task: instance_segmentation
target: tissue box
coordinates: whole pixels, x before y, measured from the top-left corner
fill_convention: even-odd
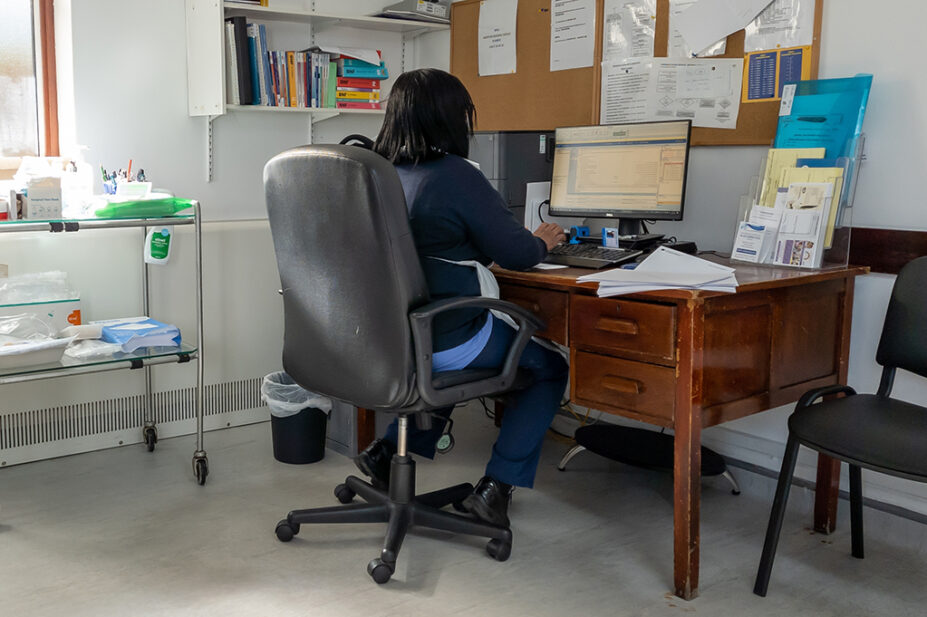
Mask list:
[[[57,177],[33,178],[28,183],[25,190],[25,198],[23,206],[23,219],[49,219],[62,218],[62,202],[61,179]]]
[[[35,303],[0,305],[0,317],[5,317],[27,313],[35,315],[47,323],[59,332],[70,325],[81,325],[80,299],[73,299]]]

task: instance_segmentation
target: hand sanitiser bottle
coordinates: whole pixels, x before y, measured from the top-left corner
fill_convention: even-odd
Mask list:
[[[172,230],[168,227],[157,227],[149,230],[146,238],[144,259],[145,263],[162,265],[167,263],[169,259],[172,236]]]

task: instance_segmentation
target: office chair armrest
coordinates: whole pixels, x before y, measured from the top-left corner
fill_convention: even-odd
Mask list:
[[[497,299],[478,297],[459,297],[434,302],[416,309],[409,314],[416,357],[417,383],[420,396],[428,404],[437,407],[452,405],[460,402],[503,392],[511,388],[516,376],[521,355],[530,339],[536,331],[544,326],[544,322],[532,313],[517,305]],[[510,347],[499,375],[489,378],[441,389],[434,388],[432,363],[433,349],[432,323],[435,316],[443,312],[464,308],[477,308],[501,311],[513,317],[519,327],[519,331]]]
[[[797,411],[810,406],[820,398],[831,395],[842,394],[849,396],[855,395],[856,391],[851,387],[838,384],[819,388],[806,392],[799,400],[796,404],[795,410]]]

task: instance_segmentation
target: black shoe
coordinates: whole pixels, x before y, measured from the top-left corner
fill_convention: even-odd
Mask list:
[[[489,476],[484,476],[475,487],[473,493],[467,496],[462,503],[464,509],[483,521],[502,526],[508,528],[510,524],[507,511],[513,489],[511,485],[500,482]]]
[[[384,439],[376,439],[353,459],[356,466],[363,474],[371,478],[373,484],[379,488],[387,488],[389,484],[391,459],[396,450],[395,446],[390,442]]]

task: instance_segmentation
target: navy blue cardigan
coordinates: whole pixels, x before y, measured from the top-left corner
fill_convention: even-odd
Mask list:
[[[453,261],[475,260],[485,265],[493,262],[506,269],[525,270],[534,266],[547,256],[546,244],[525,229],[515,218],[499,194],[480,171],[463,158],[451,154],[437,159],[416,164],[403,164],[396,167],[404,190],[413,237],[427,281],[432,300],[463,296],[480,296],[480,288],[477,275],[473,268],[448,263],[432,257]],[[434,324],[434,351],[440,351],[452,348],[472,338],[485,323],[487,311],[478,309],[463,309],[436,316]]]

